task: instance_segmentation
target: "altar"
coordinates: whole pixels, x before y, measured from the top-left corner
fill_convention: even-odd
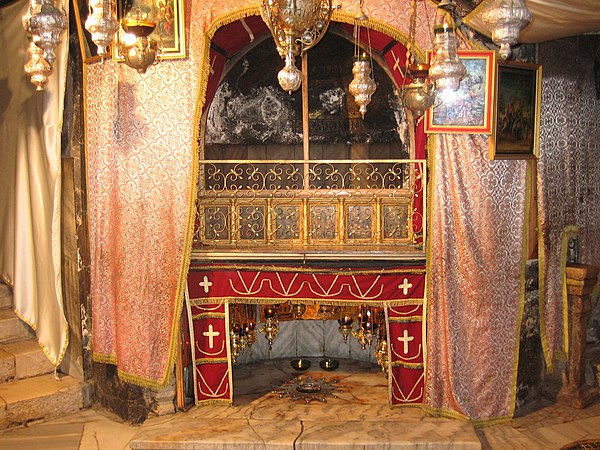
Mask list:
[[[193,264],[188,274],[186,299],[194,374],[194,396],[197,404],[232,403],[234,399],[233,364],[244,362],[243,350],[253,353],[252,361],[298,357],[347,357],[344,348],[350,348],[350,360],[369,362],[375,357],[383,373],[380,377],[387,383],[388,401],[391,405],[422,404],[424,391],[424,319],[425,267],[416,265],[385,268],[338,268],[277,265]],[[311,333],[289,331],[303,321]],[[317,340],[313,344],[302,340]]]

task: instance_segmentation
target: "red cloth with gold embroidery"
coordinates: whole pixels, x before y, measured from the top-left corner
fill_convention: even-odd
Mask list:
[[[282,266],[230,265],[192,265],[188,277],[188,293],[192,311],[193,326],[195,338],[195,356],[198,394],[197,401],[232,400],[231,373],[227,340],[227,303],[283,303],[287,301],[328,304],[368,304],[386,307],[388,311],[390,363],[390,400],[392,404],[422,403],[424,390],[423,329],[423,302],[425,287],[425,269],[421,266],[411,266],[381,269],[337,269]]]
[[[196,397],[197,403],[220,401],[232,402],[232,395],[229,359],[227,324],[227,305],[222,304],[207,304],[191,306],[192,320],[194,336],[194,349],[196,389]]]

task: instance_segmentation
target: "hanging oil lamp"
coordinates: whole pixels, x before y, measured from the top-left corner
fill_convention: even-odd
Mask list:
[[[435,83],[436,90],[441,91],[457,91],[460,85],[460,81],[466,74],[466,68],[460,60],[457,50],[458,44],[455,31],[455,27],[449,13],[443,9],[438,7],[438,11],[440,11],[440,21],[434,28],[434,45],[429,75],[430,79]]]
[[[291,304],[291,310],[293,315],[295,319],[299,319],[303,316],[306,311],[306,305],[301,303],[295,303]]]
[[[362,305],[358,314],[358,325],[356,330],[352,331],[352,335],[356,338],[362,350],[366,350],[366,346],[371,346],[373,338],[373,332],[376,327],[373,320],[373,312],[369,306],[364,305],[363,307]]]
[[[143,12],[138,6],[129,12],[121,22],[121,26],[125,33],[121,38],[119,44],[119,50],[123,57],[126,64],[136,70],[141,74],[145,73],[149,66],[158,61],[159,46],[158,41],[149,37],[156,27],[156,22],[152,14],[147,12]]]
[[[353,95],[358,106],[363,119],[367,111],[367,107],[370,102],[372,96],[376,90],[376,84],[372,78],[371,78],[372,66],[370,58],[364,53],[354,60],[352,72],[354,77],[349,86],[349,92]]]
[[[53,67],[43,58],[43,50],[32,41],[29,45],[27,52],[29,56],[29,60],[24,67],[25,73],[30,77],[31,81],[36,87],[36,91],[40,91],[44,89],[48,81],[48,77],[53,73]]]
[[[404,106],[412,111],[414,117],[417,118],[421,117],[427,109],[433,105],[435,98],[435,84],[429,78],[429,65],[424,63],[422,64],[413,64],[408,67],[408,75],[411,80],[409,84],[403,86],[401,93],[401,99]]]
[[[499,52],[502,59],[506,59],[510,56],[511,50],[511,46],[519,41],[519,32],[531,22],[532,16],[522,0],[496,0],[484,9],[481,17],[485,25],[490,29],[492,41],[500,47]]]
[[[344,313],[346,314],[342,314],[338,320],[339,326],[338,330],[342,335],[345,344],[348,342],[348,338],[352,332],[353,324],[353,319],[348,313]]]
[[[92,41],[96,44],[98,55],[105,58],[113,41],[114,36],[119,28],[119,24],[115,16],[115,0],[90,0],[89,5],[92,12],[85,21],[85,28],[90,32]]]
[[[387,337],[386,332],[386,328],[380,323],[378,335],[378,339],[374,354],[376,359],[377,363],[381,368],[386,377],[388,377],[389,367],[389,355]]]
[[[233,324],[230,329],[229,335],[230,337],[230,344],[231,360],[233,364],[237,363],[237,359],[243,351],[244,347],[244,344],[239,334],[240,326],[236,324]]]
[[[435,85],[429,77],[429,64],[423,63],[419,64],[415,62],[414,56],[417,10],[417,0],[412,0],[411,7],[411,12],[409,22],[409,39],[407,48],[406,63],[406,77],[411,81],[402,87],[400,96],[404,107],[410,110],[413,114],[413,118],[417,119],[422,116],[427,109],[433,105],[435,98]]]
[[[254,322],[250,321],[243,325],[246,337],[247,345],[249,349],[252,346],[256,340],[256,332],[255,328],[256,324]]]
[[[367,111],[367,107],[371,101],[372,96],[376,90],[377,86],[371,75],[373,71],[372,58],[372,52],[368,22],[368,18],[363,10],[364,0],[360,0],[360,14],[354,20],[353,38],[354,40],[354,61],[352,70],[353,78],[349,86],[349,92],[353,95],[358,106],[363,119]],[[365,29],[367,38],[368,54],[365,52],[361,52],[360,42],[363,28]]]
[[[277,318],[275,308],[271,305],[266,306],[264,311],[265,323],[260,329],[259,331],[264,334],[266,338],[269,345],[269,350],[272,350],[272,344],[279,330]]]
[[[48,64],[52,65],[56,57],[55,50],[62,39],[62,35],[67,28],[67,18],[65,12],[57,7],[53,0],[32,0],[28,11],[22,19],[25,30],[31,34],[34,43],[44,51],[44,59]]]
[[[324,35],[329,25],[333,10],[338,8],[332,6],[332,0],[262,0],[260,10],[262,19],[269,28],[280,56],[285,59],[285,66],[278,74],[279,83],[284,90],[290,93],[298,89],[301,85],[302,75],[295,65],[295,58],[318,43]]]

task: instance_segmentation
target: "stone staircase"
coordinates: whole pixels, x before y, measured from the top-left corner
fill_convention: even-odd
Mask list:
[[[12,290],[0,282],[0,430],[43,419],[48,419],[75,412],[87,405],[87,384],[67,375],[60,375],[60,380],[55,379],[54,368],[39,346],[32,329],[17,317],[13,310]]]

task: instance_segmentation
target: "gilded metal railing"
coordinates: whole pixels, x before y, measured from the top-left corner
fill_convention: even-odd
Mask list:
[[[194,248],[196,252],[231,254],[242,251],[260,252],[329,253],[349,254],[358,253],[422,253],[425,228],[422,211],[426,210],[425,186],[426,182],[426,164],[424,160],[296,160],[276,161],[254,160],[201,160],[200,168]]]

